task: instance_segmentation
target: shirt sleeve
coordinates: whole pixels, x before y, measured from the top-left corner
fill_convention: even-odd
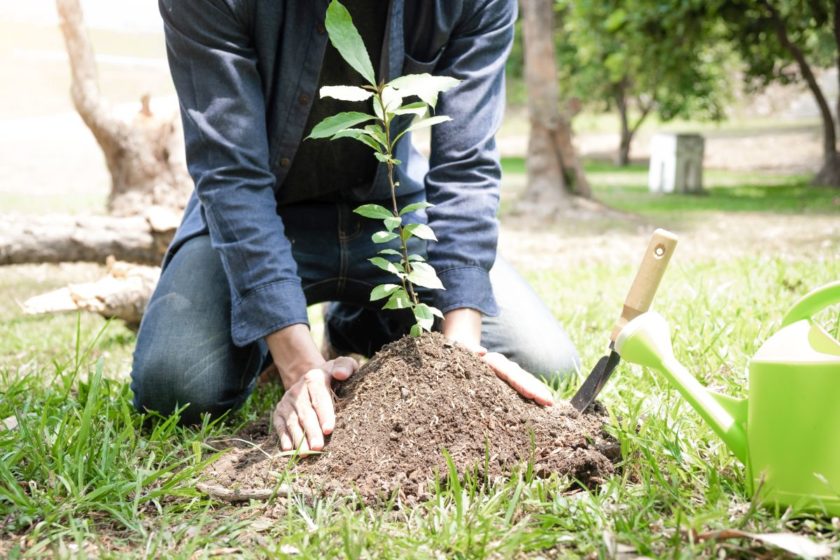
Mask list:
[[[278,329],[297,323],[307,323],[306,302],[289,242],[285,235],[282,220],[276,213],[275,178],[270,169],[265,104],[256,58],[248,32],[248,17],[237,4],[223,0],[159,0],[159,7],[163,18],[169,64],[178,95],[184,128],[188,166],[209,232],[212,246],[219,253],[231,290],[231,334],[235,345],[244,346]]]
[[[435,268],[446,290],[435,292],[436,306],[444,312],[458,308],[472,308],[492,317],[498,313],[488,273],[495,261],[498,232],[497,216],[501,170],[495,137],[503,116],[505,99],[504,78],[505,63],[513,40],[516,5],[515,0],[490,0],[475,4],[473,14],[467,14],[456,27],[442,54],[434,73],[461,79],[460,85],[440,95],[435,113],[450,116],[452,120],[432,128],[430,165],[425,184],[427,200],[436,206],[428,209],[429,222],[439,241],[428,244],[429,261]]]

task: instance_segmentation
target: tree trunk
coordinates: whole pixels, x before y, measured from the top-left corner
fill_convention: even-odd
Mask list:
[[[108,201],[108,210],[112,215],[123,216],[141,213],[150,206],[162,206],[179,210],[184,208],[193,184],[186,170],[180,122],[175,114],[172,118],[159,118],[151,112],[148,95],[143,95],[141,109],[132,123],[125,122],[118,118],[100,93],[93,50],[85,30],[79,0],[56,0],[61,29],[70,61],[72,79],[71,94],[77,111],[96,139],[103,152],[112,180],[112,186]]]
[[[632,140],[632,133],[629,124],[628,108],[626,94],[626,87],[624,81],[616,86],[615,92],[616,104],[619,115],[620,123],[620,142],[618,152],[616,158],[616,165],[623,167],[628,166],[630,161],[629,153]]]
[[[834,35],[836,52],[835,53],[835,65],[837,70],[838,86],[838,91],[840,91],[840,1],[835,0],[833,14],[833,31]],[[840,95],[838,95],[836,109],[836,121],[840,126]]]
[[[524,197],[528,202],[544,209],[568,207],[573,196],[590,197],[591,191],[573,144],[570,119],[560,111],[554,37],[554,0],[521,0],[523,19],[525,74],[529,103],[530,132],[527,157],[528,185]]]
[[[790,39],[784,20],[778,9],[767,1],[763,0],[762,4],[768,12],[773,22],[775,33],[782,46],[791,54],[814,97],[819,109],[823,126],[823,165],[814,180],[815,184],[823,186],[840,187],[840,159],[836,146],[837,140],[834,119],[827,100],[801,48]],[[835,12],[835,25],[839,15]],[[835,28],[835,37],[838,32]]]
[[[654,105],[653,101],[645,102],[640,98],[636,98],[636,104],[640,114],[635,123],[631,127],[629,113],[629,105],[627,97],[628,84],[629,78],[625,77],[615,88],[615,98],[620,120],[620,143],[616,158],[616,165],[623,167],[630,165],[630,152],[633,140],[636,134],[643,123],[652,110]]]
[[[144,216],[117,217],[99,216],[74,217],[70,216],[6,216],[0,223],[0,265],[26,264],[30,263],[89,262],[104,263],[110,255],[120,260],[144,264],[159,265],[179,222],[179,215],[158,209],[151,210]]]

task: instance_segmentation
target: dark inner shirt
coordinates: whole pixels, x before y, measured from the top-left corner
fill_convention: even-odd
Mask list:
[[[343,199],[342,193],[370,184],[373,180],[378,164],[370,148],[353,139],[343,138],[338,140],[312,139],[302,141],[297,151],[287,176],[277,193],[277,204],[316,200],[335,201]],[[389,2],[385,0],[343,0],[343,4],[349,11],[367,49],[378,78],[378,69],[381,56]],[[345,85],[360,86],[366,83],[362,77],[342,59],[337,50],[328,42],[322,64],[318,87],[329,85]],[[325,118],[346,111],[372,112],[370,100],[359,102],[350,102],[327,98],[322,99],[316,93],[302,137],[308,136],[312,129]]]

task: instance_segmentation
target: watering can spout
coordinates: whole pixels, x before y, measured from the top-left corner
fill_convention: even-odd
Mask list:
[[[747,404],[746,399],[737,399],[710,391],[701,385],[674,356],[668,324],[662,316],[654,312],[648,312],[640,315],[628,323],[621,331],[615,342],[615,348],[624,360],[657,370],[663,373],[671,383],[719,436],[741,462],[747,463],[747,436],[746,432]]]

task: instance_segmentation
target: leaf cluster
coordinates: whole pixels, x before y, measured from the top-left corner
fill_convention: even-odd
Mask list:
[[[725,29],[726,38],[735,49],[744,64],[745,76],[751,89],[759,89],[774,82],[787,83],[795,82],[801,78],[790,51],[782,44],[779,34],[781,28],[791,42],[802,51],[809,64],[819,67],[829,67],[836,63],[838,45],[835,39],[833,25],[834,3],[823,0],[802,1],[798,0],[775,0],[768,2],[757,0],[717,0],[714,4],[714,9]]]
[[[663,121],[682,116],[718,119],[723,117],[723,103],[728,93],[725,72],[731,65],[730,51],[723,42],[720,26],[710,5],[702,0],[677,0],[665,3],[657,0],[557,0],[558,27],[557,40],[561,88],[567,97],[577,97],[591,105],[612,108],[618,93],[640,105],[649,106]]]

